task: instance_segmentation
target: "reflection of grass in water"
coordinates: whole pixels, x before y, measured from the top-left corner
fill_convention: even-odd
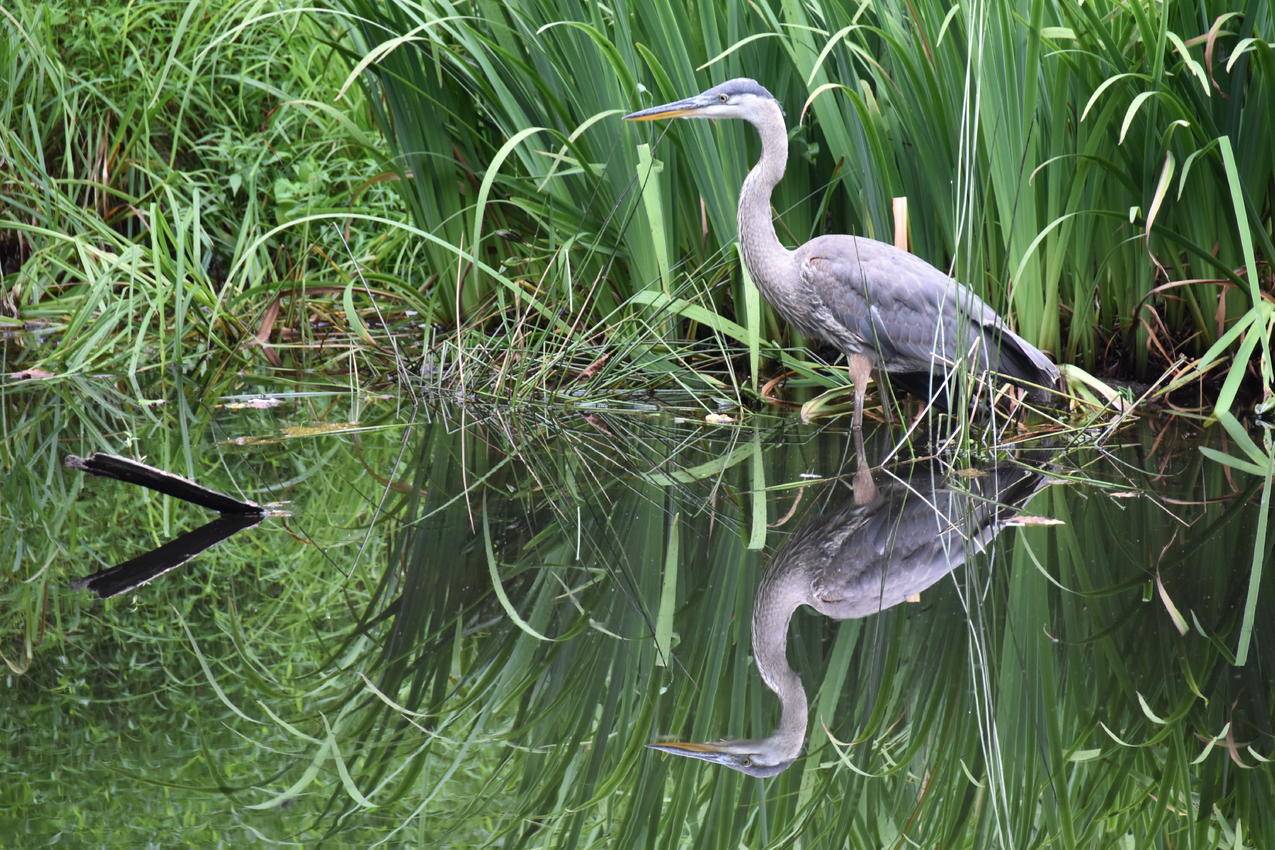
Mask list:
[[[54,799],[77,799],[90,836],[123,807],[158,821],[179,808],[191,822],[179,835],[196,838],[235,822],[276,837],[342,831],[341,842],[366,843],[403,826],[392,840],[469,846],[492,834],[522,846],[757,846],[801,830],[805,844],[891,846],[902,832],[926,846],[990,846],[1000,829],[1022,847],[1055,835],[1077,847],[1170,830],[1182,844],[1212,845],[1239,820],[1256,847],[1272,836],[1260,810],[1271,780],[1257,758],[1272,755],[1261,621],[1247,667],[1235,679],[1223,650],[1233,651],[1244,591],[1230,571],[1199,567],[1248,562],[1254,490],[1206,508],[1170,506],[1191,523],[1161,552],[1175,522],[1149,499],[1113,499],[1074,487],[1056,487],[1029,508],[1069,524],[1007,531],[990,566],[968,565],[957,577],[973,605],[990,672],[979,699],[995,708],[1003,804],[994,807],[968,669],[969,621],[947,581],[915,606],[840,625],[803,613],[792,627],[790,657],[811,692],[812,724],[807,754],[789,771],[765,783],[652,753],[644,745],[658,735],[702,739],[769,732],[778,710],[749,663],[749,613],[762,556],[751,550],[752,435],[717,429],[711,447],[690,439],[687,426],[642,427],[634,417],[603,417],[567,431],[508,428],[490,416],[467,436],[465,475],[446,420],[422,431],[401,465],[396,434],[317,440],[222,449],[234,480],[260,482],[299,477],[293,528],[319,537],[326,557],[276,530],[236,543],[120,605],[88,611],[56,592],[32,669],[11,692],[10,731],[23,778],[6,793],[49,799],[48,765],[62,764]],[[188,519],[147,496],[85,490],[74,478],[51,477],[81,489],[49,534],[81,550],[72,530],[111,527],[129,551]],[[848,469],[844,438],[792,439],[763,431],[768,518],[776,523],[792,505],[801,472]],[[662,574],[672,514],[679,525],[671,664],[659,669],[652,636],[664,589]],[[1176,492],[1227,492],[1219,466],[1160,448]],[[822,508],[833,484],[808,485],[793,517],[767,534],[769,548]],[[1158,564],[1167,592],[1199,633],[1179,639],[1148,577]],[[395,526],[367,529],[383,490],[369,481],[359,455],[375,473],[397,479],[386,509]],[[493,592],[482,529],[485,518],[500,583],[529,630],[514,625]],[[38,833],[70,816],[46,804],[26,824]],[[186,447],[176,441],[150,459],[181,471]],[[1242,769],[1229,759],[1226,737],[1192,765],[1228,721]],[[22,428],[35,458],[49,434],[33,421]],[[34,494],[47,474],[35,463],[24,486]],[[206,685],[211,675],[234,710]],[[56,564],[44,586],[61,586]],[[51,403],[44,422],[64,421]]]
[[[66,587],[69,580],[140,552],[208,519],[207,512],[116,483],[62,471],[64,454],[119,447],[126,436],[157,466],[200,475],[234,493],[236,483],[265,500],[304,494],[305,515],[286,522],[312,532],[331,553],[353,553],[362,541],[377,489],[365,485],[361,467],[348,448],[313,442],[284,455],[276,449],[210,447],[200,432],[242,433],[274,420],[278,414],[241,413],[180,427],[175,407],[157,409],[155,421],[112,414],[110,392],[102,393],[103,406],[88,404],[70,381],[11,394],[6,405],[0,555],[12,571],[3,589],[3,650],[10,674],[2,715],[8,750],[3,808],[4,834],[34,844],[61,830],[95,846],[136,846],[149,840],[198,845],[250,839],[232,818],[256,782],[274,775],[272,748],[287,752],[295,742],[273,726],[246,724],[216,697],[193,649],[196,645],[229,698],[250,707],[254,697],[276,695],[322,658],[324,636],[347,625],[339,616],[343,592],[358,600],[360,583],[342,581],[349,559],[335,565],[293,539],[279,521],[230,541],[141,592],[104,605]],[[313,817],[308,807],[292,807],[254,817],[253,826],[281,836],[300,830]],[[387,468],[394,455],[392,440],[370,443],[369,462]],[[254,490],[258,482],[292,480],[292,485],[279,493]],[[217,453],[224,452],[227,470],[217,470]]]
[[[1202,842],[1242,817],[1251,836],[1265,770],[1239,774],[1218,750],[1190,767],[1204,748],[1197,735],[1217,735],[1237,699],[1262,701],[1268,688],[1256,672],[1257,691],[1232,689],[1223,658],[1204,641],[1176,642],[1157,602],[1146,608],[1139,592],[1158,546],[1147,543],[1140,557],[1093,564],[1094,557],[1130,538],[1160,540],[1167,520],[1158,506],[1133,501],[1118,525],[1108,517],[1114,502],[1095,496],[1050,495],[1069,526],[1018,531],[1012,571],[971,572],[962,579],[972,588],[992,582],[981,621],[990,669],[986,702],[995,707],[1004,803],[994,807],[969,691],[966,626],[949,591],[939,591],[932,615],[893,611],[869,622],[832,624],[807,617],[794,631],[793,662],[815,688],[811,756],[765,786],[697,764],[666,763],[643,748],[653,735],[676,731],[691,739],[768,732],[775,706],[748,666],[748,618],[758,561],[745,547],[746,530],[682,526],[673,666],[659,674],[649,636],[662,589],[659,573],[670,515],[695,516],[713,487],[707,480],[698,498],[647,483],[588,493],[579,519],[545,512],[556,482],[583,480],[572,454],[540,455],[539,473],[520,494],[526,513],[541,519],[533,539],[508,538],[495,548],[506,587],[530,629],[522,630],[503,616],[482,579],[487,559],[476,544],[462,555],[464,570],[438,575],[437,546],[453,534],[437,513],[402,543],[418,555],[399,561],[401,592],[374,606],[393,614],[377,687],[407,709],[425,731],[388,717],[381,702],[359,725],[358,750],[369,754],[362,791],[399,769],[407,755],[420,760],[421,776],[443,776],[493,748],[502,753],[485,796],[454,808],[445,788],[421,810],[448,823],[489,822],[530,846],[572,846],[606,826],[607,841],[723,846],[777,839],[802,823],[806,840],[886,845],[896,830],[943,846],[991,844],[999,829],[1024,843],[1071,830],[1079,847],[1101,835],[1154,835],[1162,828],[1194,830]],[[1244,516],[1234,506],[1229,518],[1214,508],[1206,538],[1183,535],[1212,562],[1248,539]],[[727,474],[717,489],[721,514],[746,517],[746,464]],[[1226,606],[1200,599],[1189,607],[1211,633],[1230,633],[1236,621]],[[771,450],[771,478],[792,478],[809,464],[799,449]],[[1194,825],[1201,786],[1221,783],[1218,815]],[[820,721],[840,740],[859,742],[842,754],[826,745]],[[1027,545],[1053,578],[1082,592],[1059,592],[1033,563]],[[431,476],[455,467],[433,446]],[[455,504],[450,523],[465,525],[464,507]],[[1219,598],[1230,576],[1211,576]],[[1143,748],[1118,746],[1097,721],[1121,739]],[[1193,687],[1211,698],[1207,706],[1190,694]]]

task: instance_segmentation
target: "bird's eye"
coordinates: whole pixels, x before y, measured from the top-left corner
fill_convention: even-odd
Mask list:
[[[719,102],[723,103],[727,103],[729,100],[729,96],[724,93],[719,95]]]

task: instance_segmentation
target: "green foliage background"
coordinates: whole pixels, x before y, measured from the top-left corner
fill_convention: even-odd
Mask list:
[[[671,383],[753,394],[775,359],[816,385],[839,380],[785,347],[797,343],[740,275],[734,248],[734,195],[755,147],[747,127],[693,122],[652,128],[623,125],[621,113],[746,73],[764,82],[786,106],[793,126],[792,163],[775,199],[783,237],[794,244],[822,231],[849,231],[889,239],[892,197],[907,197],[913,250],[970,283],[1037,344],[1096,373],[1153,378],[1184,354],[1203,359],[1187,378],[1230,364],[1217,408],[1225,410],[1244,381],[1270,389],[1274,67],[1270,4],[1098,2],[828,3],[781,0],[757,3],[347,2],[318,7],[223,1],[137,4],[16,3],[0,36],[0,326],[37,330],[5,345],[6,364],[66,376],[106,370],[129,378],[137,394],[158,369],[208,385],[224,372],[266,362],[365,374],[389,371],[422,347],[437,365],[470,351],[477,389],[558,391],[565,376],[582,374],[599,386]]]
[[[1069,362],[1146,377],[1166,367],[1177,351],[1200,354],[1239,318],[1255,310],[1269,334],[1272,191],[1271,115],[1275,106],[1275,57],[1268,44],[1275,22],[1269,4],[1097,2],[929,2],[593,3],[537,0],[518,3],[350,2],[377,120],[398,151],[413,219],[447,241],[431,250],[439,268],[469,256],[500,267],[548,303],[604,317],[640,292],[679,279],[705,305],[770,340],[786,334],[771,318],[746,316],[747,284],[714,271],[734,267],[734,193],[754,155],[750,129],[734,121],[629,127],[616,119],[630,109],[683,97],[729,77],[750,75],[769,87],[787,108],[794,131],[789,173],[776,194],[782,232],[794,244],[822,232],[853,232],[891,241],[891,197],[909,198],[915,252],[970,283],[1034,341]],[[459,298],[471,310],[501,287],[477,270]],[[455,279],[438,276],[439,303],[452,309]]]

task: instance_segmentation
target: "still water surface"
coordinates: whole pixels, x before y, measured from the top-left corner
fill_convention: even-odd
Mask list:
[[[14,432],[5,483],[5,684],[0,711],[10,745],[4,793],[7,833],[24,845],[250,844],[555,847],[1275,847],[1270,592],[1257,552],[1264,478],[1208,460],[1199,443],[1234,452],[1220,438],[1153,421],[1121,430],[1100,449],[1045,447],[910,463],[891,453],[898,433],[870,432],[863,453],[876,467],[866,480],[847,431],[764,417],[720,428],[703,425],[701,413],[486,414],[395,410],[388,403],[330,396],[258,410],[230,407],[180,424],[151,417],[107,430],[62,422],[56,407]],[[207,511],[140,489],[62,468],[64,455],[97,450],[135,456],[228,493],[285,508],[149,584],[102,602],[71,580],[127,560],[213,518]]]

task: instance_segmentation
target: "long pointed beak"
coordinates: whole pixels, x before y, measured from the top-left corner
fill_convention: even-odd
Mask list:
[[[698,97],[693,97],[637,111],[624,116],[622,120],[640,122],[689,116],[695,113],[705,105]]]
[[[732,754],[724,751],[717,745],[709,743],[693,742],[675,742],[671,741],[651,743],[646,746],[652,749],[672,754],[714,763],[722,763],[733,758]]]

